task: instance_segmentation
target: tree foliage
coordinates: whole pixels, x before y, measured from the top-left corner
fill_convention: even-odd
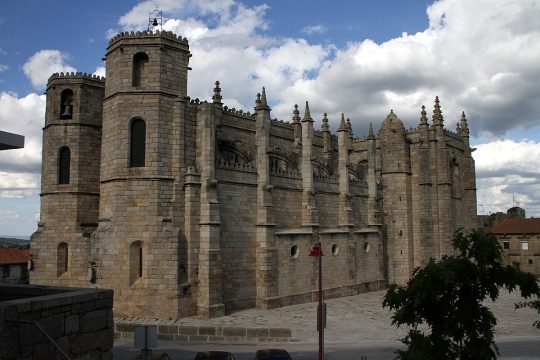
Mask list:
[[[499,353],[494,341],[495,316],[482,302],[486,299],[496,300],[502,287],[512,291],[519,288],[522,297],[540,296],[540,289],[533,274],[522,272],[510,266],[504,266],[502,260],[502,250],[496,238],[488,234],[476,232],[466,235],[459,229],[453,239],[455,254],[450,256],[444,256],[438,261],[431,259],[424,267],[416,269],[406,286],[390,285],[382,305],[396,311],[391,322],[397,326],[407,326],[409,330],[406,336],[401,341],[407,346],[407,350],[398,350],[396,358],[421,360],[426,359],[495,359]]]

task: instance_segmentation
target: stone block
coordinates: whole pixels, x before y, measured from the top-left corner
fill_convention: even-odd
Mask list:
[[[223,336],[228,337],[245,337],[247,333],[246,328],[235,327],[232,327],[228,328],[223,328]]]
[[[68,335],[79,332],[79,316],[77,315],[70,315],[65,318],[65,334]]]
[[[255,338],[268,337],[269,335],[269,330],[266,328],[247,328],[247,331],[246,336],[249,338]]]
[[[174,325],[159,325],[157,330],[159,334],[178,334],[178,326]]]
[[[290,338],[291,336],[291,329],[283,328],[269,328],[268,331],[268,336],[273,337],[283,337]]]
[[[208,336],[200,335],[189,335],[188,340],[190,342],[202,343],[206,343],[208,340]]]
[[[198,334],[201,335],[216,335],[216,329],[215,327],[199,326],[198,329]]]
[[[182,335],[198,335],[198,328],[194,326],[178,326],[178,333]]]
[[[175,335],[173,334],[158,333],[157,336],[158,340],[172,341],[175,340]]]
[[[107,328],[108,322],[108,310],[103,309],[101,310],[97,310],[85,313],[86,314],[81,315],[80,320],[80,329],[81,333],[86,333]]]

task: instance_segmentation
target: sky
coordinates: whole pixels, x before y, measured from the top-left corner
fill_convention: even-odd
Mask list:
[[[341,113],[350,118],[355,136],[365,136],[370,122],[376,130],[392,108],[407,127],[417,127],[422,104],[431,115],[435,95],[440,97],[446,127],[454,131],[463,111],[467,114],[476,164],[478,214],[507,210],[514,205],[522,206],[529,216],[540,216],[540,24],[540,2],[536,0],[371,0],[359,1],[295,0],[156,0],[138,1],[82,0],[77,2],[61,0],[3,0],[0,4],[0,130],[25,135],[25,149],[0,152],[0,235],[28,236],[38,228],[42,129],[44,122],[46,81],[53,72],[77,71],[104,75],[103,57],[109,39],[120,31],[147,30],[150,12],[157,8],[162,12],[164,29],[188,38],[191,52],[188,94],[193,98],[210,99],[215,80],[220,80],[224,105],[252,112],[256,95],[265,86],[273,117],[290,122],[294,105],[308,100],[316,129],[326,111],[334,133]]]

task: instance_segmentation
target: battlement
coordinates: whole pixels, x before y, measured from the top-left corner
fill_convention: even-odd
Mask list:
[[[109,42],[109,46],[114,43],[122,39],[129,38],[147,38],[151,37],[156,38],[166,38],[183,44],[188,45],[188,41],[186,37],[179,36],[170,31],[159,31],[159,30],[155,32],[151,31],[141,31],[133,32],[135,31],[127,32],[129,31],[122,32],[114,36]]]
[[[49,83],[57,79],[82,79],[102,82],[104,83],[105,81],[105,77],[99,76],[94,74],[79,72],[62,72],[58,73],[54,73],[49,77],[48,82]]]

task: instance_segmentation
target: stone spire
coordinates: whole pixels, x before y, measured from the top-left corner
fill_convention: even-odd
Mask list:
[[[269,106],[268,105],[266,96],[265,87],[263,87],[262,90],[262,94],[257,94],[256,109],[254,110],[266,110],[270,111],[271,110]]]
[[[301,141],[302,134],[301,125],[300,121],[301,121],[299,114],[298,106],[296,103],[294,106],[293,116],[292,121],[293,119],[294,142],[295,147],[299,148],[300,146],[301,148],[302,140]]]
[[[307,122],[305,121],[314,122],[312,118],[311,117],[309,107],[308,101],[306,101],[306,104],[303,119],[302,117],[302,122]]]
[[[420,114],[421,114],[420,121],[420,127],[427,127],[428,125],[427,112],[425,111],[425,107],[426,106],[422,105],[422,110]]]
[[[338,132],[344,131],[348,131],[345,121],[344,115],[342,112],[341,116],[341,120],[340,125],[338,129]]]
[[[327,113],[324,113],[324,116],[322,120],[321,130],[323,134],[323,142],[324,152],[325,154],[329,153],[331,149],[330,146],[330,133],[327,115]]]
[[[465,137],[469,137],[470,132],[469,130],[468,123],[467,121],[465,112],[463,110],[461,117],[460,124],[457,126],[459,126],[459,130],[458,133],[463,136]]]
[[[346,126],[349,133],[349,136],[351,143],[353,139],[353,132],[351,123],[349,118],[347,118]]]
[[[256,97],[254,110],[257,111],[259,108],[261,101],[261,94],[259,93],[257,93]]]
[[[443,117],[439,102],[439,98],[440,97],[436,96],[432,119],[433,121],[433,126],[443,126]]]
[[[375,138],[374,137],[374,133],[373,130],[372,123],[370,122],[368,134],[368,138],[371,139]]]
[[[329,126],[328,122],[327,113],[324,113],[324,116],[323,116],[321,128],[322,132],[329,132]]]
[[[220,83],[221,82],[217,81],[215,83],[214,93],[212,97],[213,101],[213,103],[220,104],[222,104],[221,100],[222,100],[221,92]]]

